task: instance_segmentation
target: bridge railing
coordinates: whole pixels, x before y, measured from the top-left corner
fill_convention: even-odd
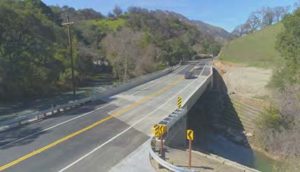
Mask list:
[[[213,74],[213,72],[211,64],[207,65],[205,65],[199,75],[200,76],[207,76],[202,82],[201,86],[195,90],[191,92],[191,93],[188,97],[183,103],[183,107],[181,109],[177,109],[173,112],[167,117],[160,121],[161,122],[158,123],[167,125],[167,133],[171,130],[174,125],[183,117],[184,117],[200,96],[205,90],[207,88],[208,84],[210,84],[211,80],[210,80]],[[149,153],[151,159],[152,158],[161,166],[171,171],[182,172],[189,172],[193,171],[193,170],[186,168],[180,167],[174,166],[176,165],[171,164],[163,159],[155,153],[154,148],[152,143],[156,141],[157,140],[153,137],[152,136],[151,141]],[[165,138],[168,139],[168,136]]]
[[[108,87],[105,91],[98,91],[97,89],[93,92],[96,93],[92,96],[93,100],[97,100],[102,98],[105,97],[119,93],[129,89],[136,86],[147,82],[165,75],[175,70],[180,66],[178,65],[163,70],[154,72],[149,74],[140,76],[136,78],[131,79],[127,82],[126,83],[122,83]]]

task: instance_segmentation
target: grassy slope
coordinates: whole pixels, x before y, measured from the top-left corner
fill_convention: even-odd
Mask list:
[[[275,25],[268,27],[262,30],[233,40],[223,47],[220,57],[221,60],[233,62],[238,63],[242,63],[251,66],[264,67],[269,68],[273,66],[277,63],[280,63],[281,59],[279,53],[275,50],[275,45],[277,34],[281,32],[284,26],[280,23]]]

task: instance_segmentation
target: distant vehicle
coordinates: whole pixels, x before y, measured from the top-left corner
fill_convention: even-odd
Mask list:
[[[187,72],[186,72],[184,76],[186,80],[187,79],[194,79],[195,77],[193,72],[189,71]]]
[[[209,59],[213,58],[213,55],[211,54],[199,54],[192,57],[193,61],[194,60]]]
[[[195,70],[202,70],[204,65],[197,65],[192,69]]]

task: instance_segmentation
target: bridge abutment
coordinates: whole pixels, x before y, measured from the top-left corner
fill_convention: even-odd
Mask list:
[[[166,140],[165,144],[170,147],[176,148],[177,147],[182,147],[186,146],[186,138],[187,120],[187,116],[184,116],[178,121],[170,128],[168,133],[167,134]]]

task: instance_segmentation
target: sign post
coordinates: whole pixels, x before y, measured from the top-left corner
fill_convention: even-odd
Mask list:
[[[164,156],[163,153],[163,139],[164,135],[167,131],[167,126],[163,124],[155,124],[152,128],[152,132],[155,137],[159,139],[160,139],[160,153],[162,157]]]
[[[194,131],[189,129],[188,131],[187,129],[187,140],[189,140],[189,156],[188,167],[191,168],[192,154],[192,142],[194,139]]]
[[[160,141],[161,144],[160,149],[160,153],[163,158],[163,136],[161,134]]]
[[[189,140],[189,165],[188,163],[189,168],[191,168],[191,164],[192,156],[191,152],[192,146],[192,142],[193,141]]]
[[[160,133],[160,137],[161,145],[160,153],[162,157],[164,156],[163,153],[163,137],[166,131],[166,127],[168,126],[161,124],[159,126]]]

